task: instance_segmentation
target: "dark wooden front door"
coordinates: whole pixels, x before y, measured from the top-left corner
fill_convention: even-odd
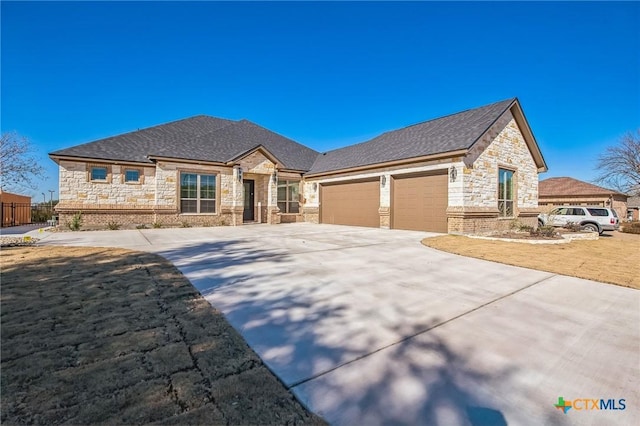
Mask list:
[[[243,221],[255,221],[254,212],[254,204],[255,196],[254,192],[255,188],[255,180],[243,180],[244,188],[244,202]]]

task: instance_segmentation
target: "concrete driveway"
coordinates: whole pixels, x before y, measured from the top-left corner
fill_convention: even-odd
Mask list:
[[[53,244],[125,247],[157,253],[172,261],[211,303],[220,309],[271,369],[313,411],[335,425],[370,424],[640,424],[639,368],[640,364],[640,291],[457,256],[429,249],[419,243],[426,233],[310,224],[291,224],[274,226],[260,225],[236,227],[54,233],[47,236],[40,243]],[[554,407],[560,397],[575,404],[567,413]],[[605,399],[606,409],[594,409],[599,403],[581,401]]]

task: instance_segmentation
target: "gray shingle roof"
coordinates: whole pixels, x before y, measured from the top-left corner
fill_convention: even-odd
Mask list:
[[[149,162],[148,156],[153,156],[219,162],[227,162],[241,154],[262,145],[282,162],[285,168],[305,171],[310,168],[319,153],[313,150],[246,120],[234,121],[201,115],[103,139],[96,141],[53,152],[51,155],[122,161]]]
[[[224,162],[233,160],[240,155],[261,145],[277,158],[288,169],[305,171],[310,168],[319,153],[313,150],[247,120],[241,120],[217,130],[200,136],[183,140],[180,144],[170,146],[162,145],[154,146],[148,153],[153,156],[160,156],[185,159],[209,161],[219,161]]]
[[[406,159],[470,148],[475,142],[517,99],[513,98],[503,101],[424,122],[397,130],[387,132],[369,141],[327,152],[318,156],[309,173],[319,173]]]
[[[321,173],[466,149],[470,148],[517,99],[513,98],[507,100],[420,123],[397,130],[387,132],[369,141],[320,154],[316,151],[258,125],[246,120],[234,121],[201,115],[115,136],[53,152],[49,155],[122,161],[149,162],[148,156],[218,162],[232,161],[240,155],[260,146],[265,148],[281,162],[283,167],[287,169]]]
[[[146,158],[152,150],[164,147],[177,146],[183,141],[211,132],[234,123],[234,121],[201,115],[168,123],[91,142],[52,152],[51,155],[55,155],[98,159],[140,162],[151,162]]]

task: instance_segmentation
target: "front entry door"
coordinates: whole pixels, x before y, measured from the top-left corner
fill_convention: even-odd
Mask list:
[[[255,187],[255,180],[243,180],[244,188],[244,202],[243,221],[255,221],[254,212],[254,201],[255,197],[254,193]]]

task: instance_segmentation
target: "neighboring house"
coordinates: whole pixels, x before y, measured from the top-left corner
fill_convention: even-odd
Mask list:
[[[53,152],[49,156],[60,165],[60,202],[56,208],[63,224],[75,213],[81,211],[87,224],[104,224],[108,222],[178,224],[182,222],[205,225],[223,224],[238,225],[247,222],[279,223],[296,221],[457,233],[486,232],[508,228],[515,219],[535,226],[538,212],[538,173],[546,171],[547,167],[518,100],[514,98],[385,133],[369,141],[324,153],[320,153],[246,120],[235,121],[203,116],[197,116]]]
[[[640,220],[640,196],[635,196],[627,198],[627,212],[626,219],[636,221]]]
[[[539,186],[539,204],[541,208],[562,205],[594,205],[606,207],[610,207],[616,210],[619,218],[623,219],[627,217],[627,195],[621,193],[569,177],[555,177],[540,181]]]
[[[31,197],[7,192],[0,190],[0,211],[2,214],[2,227],[19,225],[31,223]]]

